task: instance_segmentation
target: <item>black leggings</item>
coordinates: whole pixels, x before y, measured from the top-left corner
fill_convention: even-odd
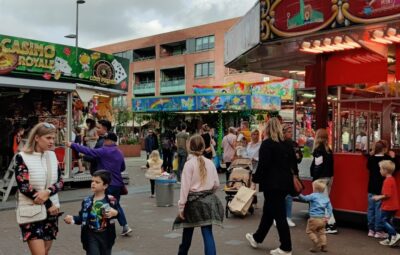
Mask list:
[[[155,180],[150,179],[151,189],[151,195],[154,195],[155,191]]]

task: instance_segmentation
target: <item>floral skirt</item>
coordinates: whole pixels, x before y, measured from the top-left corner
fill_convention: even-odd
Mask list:
[[[58,217],[50,216],[48,218],[42,221],[32,223],[22,224],[19,225],[21,230],[22,236],[24,242],[31,240],[41,239],[47,241],[55,240],[58,233]]]

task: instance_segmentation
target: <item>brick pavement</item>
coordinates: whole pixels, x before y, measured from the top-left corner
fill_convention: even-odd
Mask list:
[[[128,169],[131,179],[129,195],[123,197],[122,202],[128,221],[134,230],[130,237],[118,237],[113,250],[113,255],[163,255],[176,254],[181,239],[181,230],[171,231],[172,222],[177,213],[177,207],[156,207],[154,198],[149,198],[149,187],[148,182],[144,177],[144,171],[139,168],[145,162],[139,158],[127,160]],[[249,247],[244,237],[244,233],[255,231],[263,209],[257,209],[254,215],[250,215],[244,218],[232,217],[225,220],[224,228],[214,227],[214,233],[216,241],[218,254],[223,255],[256,254],[266,254],[266,250],[276,248],[278,241],[276,229],[272,228],[270,233],[259,249],[255,250]],[[399,254],[399,249],[392,249],[380,246],[375,239],[367,238],[364,230],[360,230],[341,227],[339,235],[328,235],[329,255],[358,255],[381,254],[390,255]],[[2,221],[2,227],[0,231],[0,255],[24,255],[29,254],[27,247],[20,239],[20,232],[15,220],[15,210],[2,210],[0,214]],[[60,235],[54,244],[50,254],[63,255],[84,254],[80,241],[80,227],[67,225],[60,221]],[[294,203],[294,221],[299,225],[291,230],[294,252],[293,254],[309,254],[310,242],[305,234],[306,217],[306,204]],[[62,192],[63,200],[76,200],[90,193],[89,189],[82,189]],[[195,231],[190,254],[203,254],[201,233],[199,229]],[[80,202],[63,202],[61,210],[69,214],[77,213],[80,207]],[[220,190],[218,194],[224,203],[224,193]],[[175,190],[175,203],[178,198],[178,190]],[[259,195],[260,206],[263,201],[260,193]],[[116,231],[120,232],[121,228],[118,226]],[[223,174],[219,178],[224,179]]]

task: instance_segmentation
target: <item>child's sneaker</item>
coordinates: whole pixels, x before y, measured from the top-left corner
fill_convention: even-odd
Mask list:
[[[395,236],[392,236],[392,238],[389,244],[391,246],[395,246],[400,243],[400,234],[396,234]]]
[[[327,247],[326,245],[322,245],[321,248],[321,252],[328,252]]]
[[[369,230],[368,235],[368,237],[374,237],[375,235],[375,231],[371,230]]]
[[[321,251],[321,247],[320,247],[316,245],[314,246],[308,250],[313,253],[317,253],[317,252]]]
[[[380,232],[375,232],[375,233],[374,237],[380,239],[384,239],[388,238],[388,234],[382,231],[378,231]]]
[[[328,234],[337,234],[338,232],[336,225],[337,224],[327,224],[325,228],[325,233]]]
[[[385,240],[379,242],[379,244],[386,246],[389,246],[390,244],[390,240],[389,239],[385,239]]]

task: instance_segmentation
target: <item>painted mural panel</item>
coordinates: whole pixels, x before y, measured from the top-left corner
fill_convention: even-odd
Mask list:
[[[202,110],[242,110],[251,109],[250,100],[250,95],[214,95],[216,96],[210,95],[204,95],[202,96],[196,96],[197,100],[196,105],[197,103],[197,109],[201,111]]]
[[[343,6],[343,12],[345,16],[353,22],[364,23],[378,22],[392,19],[400,16],[400,0],[351,0],[346,2]]]
[[[281,110],[281,98],[278,96],[272,96],[257,94],[253,94],[251,97],[251,106],[253,110],[262,110],[273,111],[277,111]]]

